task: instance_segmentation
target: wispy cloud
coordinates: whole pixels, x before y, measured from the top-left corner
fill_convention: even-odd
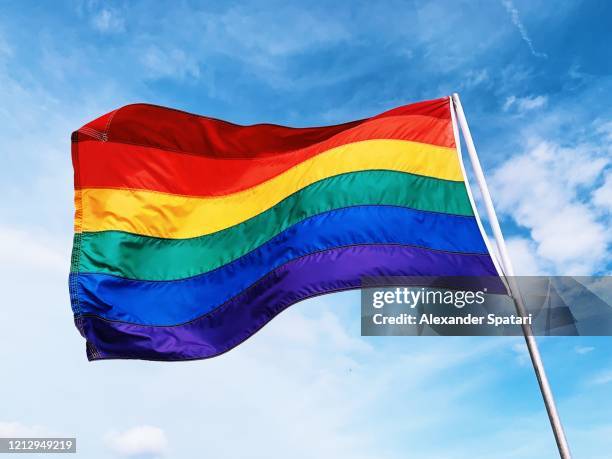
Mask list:
[[[476,87],[490,83],[490,75],[488,69],[481,69],[479,70],[471,70],[466,73],[465,82],[465,86],[468,90]]]
[[[591,346],[575,346],[574,349],[575,352],[580,355],[584,355],[589,353],[595,350],[595,347]]]
[[[547,54],[540,52],[536,51],[533,44],[532,40],[529,35],[520,17],[519,12],[511,0],[502,0],[502,3],[511,17],[512,22],[518,30],[522,39],[528,46],[533,56],[540,58],[548,58]]]
[[[105,33],[120,32],[124,30],[124,19],[118,11],[113,9],[104,8],[94,14],[91,20],[93,27],[100,32]]]
[[[593,203],[607,213],[612,213],[612,171],[609,171],[606,175],[605,179],[603,184],[593,192]]]
[[[142,53],[141,61],[145,68],[149,72],[148,76],[151,78],[177,78],[181,79],[187,77],[197,79],[200,75],[200,69],[197,61],[191,56],[181,49],[174,48],[170,49],[165,49],[155,46],[151,46]]]
[[[507,97],[504,103],[503,108],[504,111],[509,111],[513,109],[519,114],[523,114],[526,112],[542,108],[546,105],[548,101],[548,97],[544,95],[531,96],[521,97],[517,97],[512,95]]]
[[[312,71],[306,79],[301,72],[297,73],[293,70],[293,65],[300,56],[306,56],[310,53],[326,51],[347,42],[352,38],[351,30],[341,21],[327,11],[318,8],[306,9],[283,3],[276,6],[262,4],[254,6],[236,5],[219,12],[203,14],[199,17],[205,25],[202,31],[203,37],[207,44],[203,52],[210,55],[224,55],[245,66],[248,73],[276,88],[304,88],[327,84],[344,78],[353,72],[352,68],[332,66],[332,71],[321,74]]]
[[[605,370],[593,376],[589,381],[590,385],[606,385],[612,383],[612,370]]]
[[[351,36],[346,26],[335,20],[332,16],[315,11],[308,11],[286,5],[276,8],[246,9],[242,7],[234,7],[215,17],[215,31],[222,31],[223,35],[261,58],[286,57],[310,49],[324,46],[348,40]]]
[[[595,124],[597,124],[596,131],[609,141],[612,142],[612,120],[608,120],[610,121],[600,121]]]

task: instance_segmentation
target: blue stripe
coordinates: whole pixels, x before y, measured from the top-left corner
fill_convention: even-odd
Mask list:
[[[215,270],[190,278],[171,281],[147,281],[126,279],[106,274],[80,273],[77,280],[80,312],[95,314],[107,319],[124,321],[146,325],[171,325],[183,323],[205,314],[239,293],[272,270],[292,260],[312,253],[337,247],[367,244],[402,244],[450,252],[487,254],[487,250],[474,217],[450,215],[388,206],[357,206],[332,211],[309,218],[285,230],[266,243],[242,257]]]

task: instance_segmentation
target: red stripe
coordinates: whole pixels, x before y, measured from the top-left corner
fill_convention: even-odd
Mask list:
[[[352,128],[345,130],[326,140],[276,156],[263,155],[252,158],[221,158],[159,150],[154,148],[118,143],[112,140],[108,142],[90,141],[79,143],[80,188],[128,188],[150,190],[193,196],[214,196],[230,194],[249,188],[265,181],[314,156],[338,146],[369,139],[396,139],[413,141],[454,148],[454,138],[450,121],[434,117],[410,115],[372,119]],[[165,132],[162,128],[155,133]]]
[[[284,152],[297,150],[328,139],[337,134],[360,124],[368,120],[361,120],[333,126],[304,128],[294,128],[268,124],[261,124],[250,126],[242,126],[211,118],[195,115],[172,109],[146,104],[135,104],[123,107],[86,124],[78,137],[79,141],[103,138],[109,141],[191,153],[209,157],[222,158],[250,158],[273,155]],[[408,115],[422,115],[446,120],[450,120],[449,98],[442,98],[398,107],[369,119]],[[96,136],[92,132],[101,134]]]

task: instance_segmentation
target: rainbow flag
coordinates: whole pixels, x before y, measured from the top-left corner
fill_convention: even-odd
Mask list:
[[[465,178],[457,143],[450,97],[399,107],[371,118],[327,127],[295,128],[266,124],[244,126],[148,104],[128,105],[92,121],[73,133],[72,143],[75,189],[75,232],[70,279],[70,297],[77,327],[86,340],[89,360],[120,358],[179,360],[207,358],[226,352],[250,337],[283,310],[301,300],[326,293],[358,288],[364,276],[496,276],[500,273],[492,259]]]

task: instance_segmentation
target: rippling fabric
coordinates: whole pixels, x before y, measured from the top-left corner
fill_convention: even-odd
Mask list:
[[[238,236],[230,238],[228,243],[204,238],[173,240],[150,238],[117,232],[87,233],[82,239],[83,248],[78,271],[105,273],[132,279],[161,281],[174,280],[198,275],[217,269],[223,269],[239,261],[241,265],[254,262],[263,269],[281,259],[289,259],[295,255],[342,245],[373,243],[400,243],[454,252],[477,253],[486,253],[486,247],[479,235],[475,218],[432,212],[426,212],[395,206],[373,206],[353,206],[317,214],[292,225],[268,240],[263,232],[259,234],[265,241],[252,247]]]
[[[134,274],[139,269],[160,273],[154,279],[169,280],[179,277],[186,277],[216,268],[230,262],[254,249],[279,233],[303,220],[331,210],[365,205],[396,206],[408,206],[412,209],[451,215],[472,216],[472,210],[463,184],[454,182],[440,182],[433,179],[394,172],[360,172],[331,178],[312,185],[298,192],[267,211],[243,223],[219,232],[201,237],[185,239],[166,239],[149,237],[123,232],[111,231],[83,233],[80,242],[81,247],[78,266],[73,267],[80,271],[98,271],[102,265],[117,274],[139,278],[152,278],[147,274],[131,276],[123,268]],[[158,255],[160,251],[168,253],[160,265]],[[189,260],[197,256],[197,265]],[[474,237],[481,239],[476,230]]]
[[[72,154],[75,176],[75,232],[70,279],[70,296],[77,327],[86,340],[89,359],[126,358],[169,360],[207,358],[225,352],[249,337],[282,310],[300,300],[330,292],[359,287],[362,276],[496,276],[497,271],[484,240],[469,197],[455,145],[448,97],[397,108],[374,117],[334,126],[311,128],[294,128],[265,124],[245,126],[156,106],[137,104],[120,108],[85,125],[72,135]]]
[[[76,134],[77,140],[86,142],[91,140],[153,147],[158,150],[190,153],[213,158],[246,158],[251,159],[268,156],[278,156],[324,142],[353,128],[373,120],[400,117],[409,121],[406,125],[415,126],[413,115],[422,116],[440,120],[446,123],[444,130],[434,132],[430,127],[423,127],[420,131],[425,137],[425,143],[440,145],[454,146],[454,142],[448,97],[398,107],[368,119],[364,119],[331,126],[295,128],[270,124],[260,124],[244,126],[213,118],[148,104],[133,104],[122,107],[98,118],[80,128]],[[375,134],[368,138],[377,138]]]
[[[337,247],[366,244],[396,244],[428,247],[438,251],[486,254],[486,248],[480,238],[474,237],[478,233],[474,218],[457,217],[440,214],[428,214],[407,209],[378,207],[362,208],[357,207],[321,214],[290,228],[246,255],[213,271],[173,282],[165,282],[136,280],[105,274],[80,273],[79,295],[81,312],[86,313],[95,313],[112,320],[122,320],[146,324],[169,325],[188,321],[213,309],[262,277],[268,272],[296,258]],[[167,304],[173,304],[172,308],[163,307]]]
[[[230,195],[210,197],[196,197],[141,190],[87,188],[80,191],[83,211],[83,231],[119,230],[165,238],[190,238],[212,233],[238,224],[267,210],[292,194],[312,184],[327,178],[350,172],[369,170],[391,170],[456,181],[462,177],[460,167],[455,150],[396,140],[370,140],[342,146],[308,160],[261,184]]]
[[[201,152],[166,150],[146,146],[108,141],[104,142],[82,141],[79,150],[80,185],[84,188],[115,188],[144,189],[193,196],[214,196],[231,194],[250,188],[278,175],[299,164],[333,148],[372,139],[390,139],[410,141],[426,145],[454,149],[454,139],[447,120],[424,115],[407,115],[368,120],[323,140],[280,155],[264,150],[254,157],[227,157],[218,152],[205,149]],[[151,163],[151,155],[155,155],[155,163]],[[235,146],[245,148],[244,144]]]
[[[496,271],[487,255],[469,255],[442,253],[420,248],[381,245],[377,246],[358,246],[329,250],[297,259],[273,271],[269,275],[213,311],[190,322],[170,327],[159,327],[110,321],[86,314],[80,316],[79,321],[86,337],[93,347],[88,356],[92,359],[117,358],[137,358],[158,360],[175,360],[213,357],[234,347],[249,337],[289,306],[301,300],[324,293],[359,288],[361,276],[451,276],[460,274],[468,276],[495,276]]]

